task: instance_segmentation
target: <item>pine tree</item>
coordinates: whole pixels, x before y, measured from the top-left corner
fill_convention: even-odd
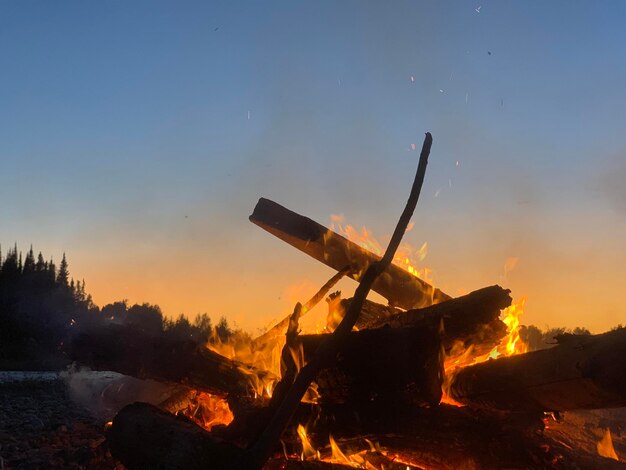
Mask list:
[[[35,270],[38,272],[42,272],[46,270],[46,263],[41,252],[39,252],[36,265],[35,266]]]
[[[31,245],[30,249],[28,252],[24,262],[23,271],[24,274],[30,274],[35,271],[35,262],[33,250]]]
[[[62,259],[56,279],[58,284],[62,286],[69,287],[68,280],[69,282],[69,274],[68,265],[65,254],[64,252]]]

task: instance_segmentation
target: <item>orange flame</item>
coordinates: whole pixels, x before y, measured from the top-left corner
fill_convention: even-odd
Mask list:
[[[303,449],[301,455],[301,460],[320,460],[320,453],[312,445],[309,439],[305,428],[300,423],[297,428],[297,433],[299,437],[302,444]]]
[[[456,343],[444,359],[445,378],[442,387],[443,394],[441,402],[457,406],[464,406],[455,400],[450,395],[450,388],[455,376],[463,367],[484,362],[491,359],[496,359],[502,356],[506,357],[527,352],[529,347],[521,338],[519,332],[520,323],[519,318],[524,313],[525,297],[519,300],[500,312],[503,323],[507,326],[507,335],[500,343],[487,353],[476,355],[473,344],[466,348],[462,342]]]
[[[418,263],[423,262],[427,255],[428,251],[428,245],[425,241],[418,249],[407,242],[402,242],[395,255],[393,262],[415,276],[429,283],[433,283],[431,276],[432,270],[426,267],[420,268],[417,267]],[[363,226],[360,231],[350,224],[344,224],[344,215],[331,214],[331,229],[353,242],[375,254],[381,256],[385,253],[383,246],[370,230]],[[407,228],[407,232],[413,228],[413,224]]]
[[[608,458],[619,461],[619,459],[614,449],[611,434],[608,428],[600,441],[597,445],[597,451],[600,456]]]
[[[210,342],[206,344],[207,348],[227,358],[252,366],[260,371],[268,371],[269,375],[260,376],[252,373],[247,369],[243,368],[239,369],[247,376],[250,386],[257,397],[271,397],[274,388],[280,376],[280,361],[281,353],[285,340],[284,335],[275,338],[258,348],[254,347],[250,336],[237,330],[227,341],[222,341],[215,328]]]

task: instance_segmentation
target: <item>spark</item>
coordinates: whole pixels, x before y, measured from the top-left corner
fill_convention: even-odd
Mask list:
[[[442,89],[438,90],[441,92],[439,93],[444,93],[444,90]]]
[[[251,118],[251,112],[249,109],[247,112],[247,119],[250,120]]]
[[[413,82],[415,82],[415,78],[412,74],[410,77],[410,81]]]
[[[465,102],[467,105],[469,97],[469,93],[466,93],[465,98]]]
[[[481,6],[477,6],[479,7],[475,8],[475,11],[478,13],[480,13],[481,8],[483,7]]]
[[[457,160],[455,164],[455,166],[457,166],[458,167],[460,163],[458,160]]]
[[[442,189],[443,188],[439,188],[439,190],[438,188],[434,194],[434,198],[437,198],[439,195]]]
[[[414,150],[416,149],[416,145],[417,144],[414,143],[410,144],[411,150],[415,151]]]

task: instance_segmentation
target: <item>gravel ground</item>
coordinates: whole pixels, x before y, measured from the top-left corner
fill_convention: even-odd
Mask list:
[[[69,397],[69,392],[65,382],[55,373],[38,373],[0,372],[0,469],[67,469],[122,470],[123,466],[113,459],[107,449],[104,434],[104,421],[95,418]]]

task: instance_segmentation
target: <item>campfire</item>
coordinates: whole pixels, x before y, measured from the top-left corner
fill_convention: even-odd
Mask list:
[[[258,338],[239,336],[200,347],[191,342],[162,340],[120,325],[81,333],[70,346],[73,358],[91,367],[178,385],[177,392],[158,406],[138,402],[121,409],[107,430],[111,453],[130,469],[141,468],[356,468],[379,469],[462,468],[532,468],[567,467],[577,461],[576,449],[545,435],[546,423],[557,422],[561,412],[626,406],[626,376],[623,363],[626,351],[625,329],[594,336],[562,335],[551,349],[527,352],[519,333],[519,318],[524,306],[523,300],[513,303],[509,290],[494,284],[454,299],[434,286],[397,249],[417,202],[432,141],[427,133],[411,195],[386,252],[376,243],[364,246],[269,199],[260,198],[249,221],[337,272],[312,298],[296,305],[292,313]],[[304,334],[298,325],[302,317],[325,299],[328,319],[322,331]],[[333,289],[344,276],[359,283],[353,298],[345,298]],[[609,431],[598,445],[599,455],[615,456]],[[370,288],[388,301],[387,306],[365,299]]]

